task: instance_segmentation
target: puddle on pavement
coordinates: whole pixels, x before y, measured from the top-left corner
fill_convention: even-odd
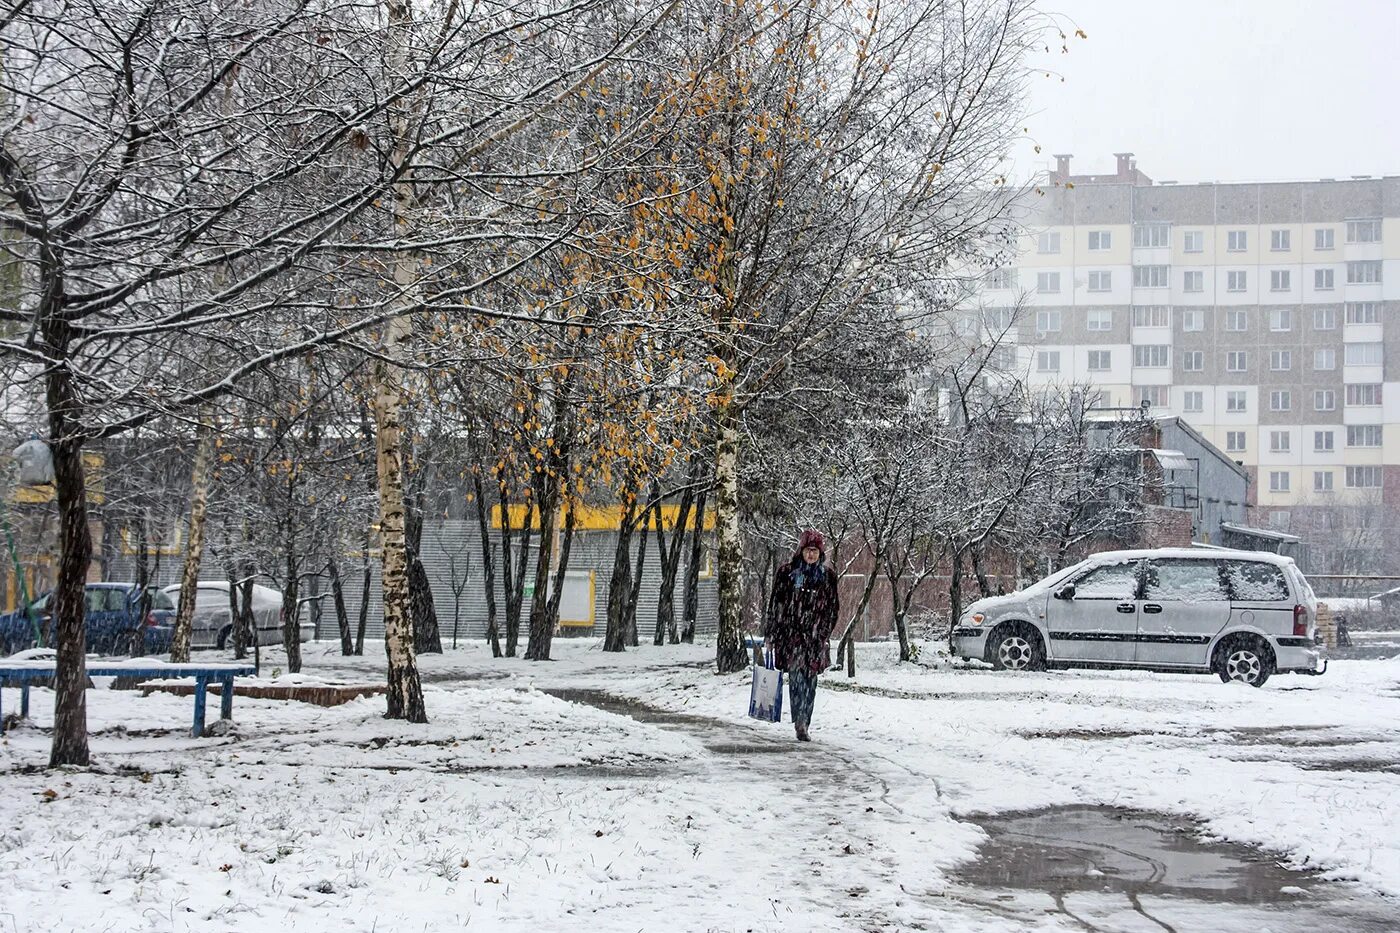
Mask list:
[[[1199,900],[1241,903],[1278,901],[1282,889],[1309,891],[1318,883],[1313,875],[1286,869],[1264,855],[1245,846],[1200,840],[1193,822],[1161,814],[1097,807],[1071,807],[987,817],[975,820],[990,836],[979,852],[979,859],[958,871],[958,880],[975,886],[1043,891],[1057,894],[1082,891],[1114,892],[1132,895],[1173,895]]]
[[[1195,821],[1163,814],[1106,807],[1080,806],[986,817],[975,820],[989,835],[974,861],[953,874],[967,901],[1030,924],[1051,915],[1064,916],[1087,931],[1210,931],[1218,933],[1311,933],[1322,930],[1355,933],[1391,933],[1400,928],[1400,909],[1390,900],[1367,895],[1352,885],[1324,881],[1315,874],[1290,870],[1262,852],[1244,845],[1203,840]]]

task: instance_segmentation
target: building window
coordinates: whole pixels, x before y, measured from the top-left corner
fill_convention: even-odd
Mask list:
[[[1381,221],[1377,219],[1350,221],[1346,222],[1346,242],[1350,244],[1380,242],[1382,234]]]
[[[1226,392],[1226,411],[1229,413],[1245,413],[1248,411],[1247,400],[1247,393],[1242,390],[1232,390]]]
[[[1270,275],[1270,285],[1271,291],[1278,292],[1285,292],[1291,290],[1291,274],[1290,270],[1271,270]]]
[[[1247,371],[1247,351],[1228,351],[1226,355],[1226,372],[1243,372]]]
[[[1246,310],[1242,309],[1231,309],[1226,311],[1225,316],[1225,331],[1241,332],[1248,329],[1248,315]]]
[[[1204,311],[1193,309],[1188,309],[1181,312],[1181,322],[1182,330],[1186,332],[1198,332],[1203,330],[1204,324]]]
[[[1336,408],[1335,390],[1316,390],[1314,393],[1314,410],[1319,412],[1332,411]]]
[[[1139,406],[1145,405],[1152,407],[1165,408],[1168,404],[1168,386],[1140,386],[1137,390],[1137,402]]]
[[[1345,471],[1345,485],[1349,488],[1379,488],[1382,484],[1382,470],[1380,466],[1346,466]]]
[[[1314,231],[1315,250],[1329,250],[1334,249],[1335,232],[1333,228],[1319,228]]]
[[[1184,235],[1183,247],[1183,251],[1189,253],[1196,253],[1203,252],[1203,231],[1186,231]]]
[[[1331,348],[1322,348],[1314,350],[1314,371],[1330,371],[1335,370],[1336,366],[1335,359],[1335,349]]]
[[[1335,270],[1330,268],[1320,268],[1314,270],[1314,286],[1315,290],[1333,290],[1335,286]]]
[[[1139,248],[1155,248],[1169,246],[1170,238],[1170,228],[1168,224],[1144,224],[1135,226],[1133,232],[1133,246]]]
[[[1275,229],[1271,231],[1271,251],[1289,251],[1291,248],[1291,231],[1286,229]]]
[[[1168,306],[1162,305],[1144,305],[1133,307],[1133,324],[1137,327],[1169,327],[1169,320],[1170,310]]]
[[[1134,347],[1134,366],[1141,368],[1162,368],[1169,365],[1169,354],[1167,345],[1143,345]]]
[[[1204,275],[1203,271],[1185,271],[1183,274],[1183,291],[1189,293],[1199,293],[1204,291]]]
[[[1045,232],[1038,235],[1038,253],[1043,254],[1056,254],[1060,253],[1060,241],[1061,234],[1058,232]]]
[[[1042,372],[1060,372],[1060,351],[1048,351],[1042,350],[1037,352],[1037,371]]]
[[[1281,372],[1291,371],[1291,350],[1275,350],[1270,352],[1270,371]]]
[[[1087,316],[1087,329],[1090,331],[1109,331],[1112,327],[1112,311],[1108,309],[1093,309],[1088,311]]]
[[[1322,308],[1315,308],[1313,314],[1313,320],[1314,330],[1331,330],[1336,328],[1337,324],[1337,320],[1336,309],[1332,307],[1324,307]]]
[[[1291,390],[1275,390],[1270,392],[1270,410],[1274,412],[1286,412],[1291,410]]]
[[[1270,330],[1276,332],[1286,332],[1291,330],[1291,309],[1272,309],[1269,313]]]
[[[1327,453],[1333,452],[1335,447],[1334,440],[1334,431],[1314,431],[1314,452]]]
[[[1036,329],[1038,333],[1052,333],[1061,331],[1061,310],[1038,310],[1036,318]]]
[[[1290,475],[1288,471],[1270,471],[1270,491],[1277,493],[1285,493],[1290,491]]]
[[[1228,452],[1244,452],[1246,449],[1246,432],[1242,431],[1228,431],[1226,434],[1226,448]]]
[[[1133,286],[1139,288],[1163,288],[1168,287],[1168,266],[1162,265],[1150,265],[1148,266],[1134,266],[1133,271]]]
[[[1194,350],[1190,351],[1183,351],[1181,354],[1183,371],[1194,372],[1204,371],[1204,352],[1199,350]]]
[[[1345,306],[1345,323],[1349,325],[1354,324],[1381,324],[1381,302],[1369,301],[1371,302],[1348,302]]]
[[[1353,366],[1377,366],[1383,364],[1383,345],[1379,343],[1350,343],[1345,345],[1344,365]]]
[[[994,332],[1003,332],[1009,329],[1014,319],[1014,309],[1006,307],[999,308],[988,308],[983,310],[982,314],[984,326],[987,330]]]
[[[1240,270],[1227,272],[1227,291],[1234,292],[1244,292],[1247,288],[1247,283],[1248,275],[1246,271]]]
[[[1088,235],[1088,249],[1094,251],[1107,250],[1111,249],[1112,236],[1111,231],[1090,231]]]
[[[1092,292],[1106,292],[1111,291],[1111,271],[1092,271],[1088,273],[1088,290]]]
[[[1052,294],[1060,292],[1060,273],[1056,272],[1039,272],[1037,275],[1037,292],[1043,294]]]
[[[1247,241],[1248,243],[1247,231],[1241,230],[1232,230],[1227,233],[1227,251],[1238,252],[1247,250]]]
[[[1198,390],[1188,390],[1183,393],[1183,411],[1187,413],[1201,413],[1203,410],[1203,392]]]
[[[1364,407],[1373,407],[1382,405],[1382,384],[1348,384],[1346,388],[1346,402],[1347,406]]]
[[[1314,471],[1313,476],[1313,488],[1315,492],[1333,492],[1333,476],[1332,471]]]
[[[1016,359],[1015,347],[1002,345],[993,348],[986,359],[989,367],[1002,371],[1010,371],[1015,367]]]
[[[1275,453],[1290,452],[1291,448],[1291,435],[1289,431],[1270,431],[1270,450]]]
[[[1347,447],[1376,448],[1382,447],[1382,425],[1352,425],[1347,427]]]
[[[1088,371],[1105,371],[1111,369],[1111,351],[1105,350],[1090,350],[1088,353]]]
[[[1382,282],[1382,262],[1378,260],[1370,260],[1368,261],[1352,261],[1347,263],[1347,284],[1378,284]]]
[[[1006,268],[992,269],[986,276],[986,288],[996,290],[1002,290],[1014,288],[1016,275],[1014,269]]]

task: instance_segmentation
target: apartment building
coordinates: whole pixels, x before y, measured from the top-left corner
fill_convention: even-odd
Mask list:
[[[1209,184],[1155,183],[1136,166],[1131,153],[1121,153],[1114,175],[1074,175],[1065,154],[1033,203],[1008,263],[986,275],[977,302],[993,319],[1015,313],[1014,350],[1003,357],[1032,384],[1089,383],[1102,406],[1146,405],[1160,415],[1179,415],[1248,470],[1254,520],[1285,531],[1310,510],[1326,510],[1321,530],[1365,524],[1382,506],[1400,506],[1400,177],[1362,177],[1291,183]]]

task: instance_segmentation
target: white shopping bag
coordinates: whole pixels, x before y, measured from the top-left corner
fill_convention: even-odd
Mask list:
[[[783,672],[774,669],[771,651],[765,651],[763,666],[754,664],[749,713],[750,717],[769,722],[780,722],[782,710]]]

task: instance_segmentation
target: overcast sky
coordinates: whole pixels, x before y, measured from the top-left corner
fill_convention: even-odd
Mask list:
[[[1172,0],[1162,4],[1131,0],[1042,0],[1041,8],[1086,31],[1088,40],[1071,40],[1070,53],[1036,57],[1033,65],[1056,70],[1051,78],[1036,73],[1031,82],[1031,112],[1025,122],[1043,154],[1035,155],[1028,144],[1017,155],[1017,175],[1049,166],[1052,153],[1073,153],[1075,173],[1113,172],[1115,151],[1135,152],[1139,168],[1156,181],[1292,180],[1400,173],[1400,0]]]

